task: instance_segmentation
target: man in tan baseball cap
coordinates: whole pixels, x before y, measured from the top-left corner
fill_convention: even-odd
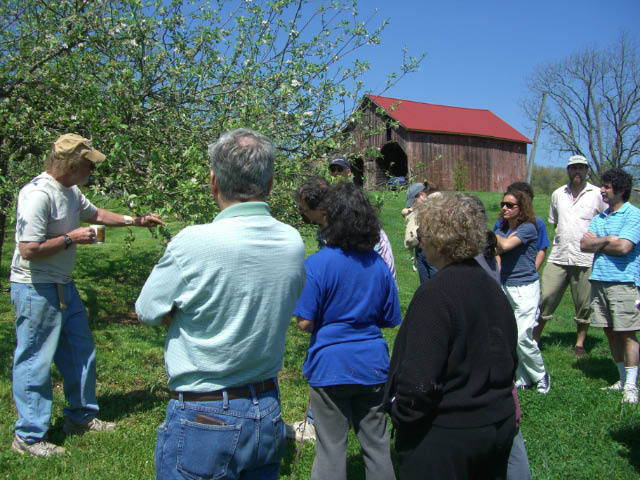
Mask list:
[[[72,134],[65,134],[58,138],[52,148],[56,155],[67,156],[72,154],[77,151],[81,156],[95,163],[102,163],[105,159],[105,155],[93,148],[89,140],[76,134],[70,133]]]
[[[113,430],[117,425],[97,419],[95,348],[88,322],[88,317],[72,278],[76,255],[76,245],[94,243],[96,233],[91,227],[79,227],[80,221],[109,226],[148,226],[165,225],[155,213],[135,218],[95,207],[81,192],[77,185],[84,185],[96,166],[105,160],[105,155],[94,148],[89,140],[77,134],[64,134],[55,141],[45,163],[45,171],[33,179],[20,190],[18,198],[15,249],[11,266],[11,295],[16,315],[17,344],[13,366],[13,395],[18,414],[14,429],[13,452],[44,457],[66,453],[64,448],[45,441],[50,424],[52,397],[50,366],[54,360],[63,378],[65,397],[69,405],[64,410],[64,432],[68,434]]]

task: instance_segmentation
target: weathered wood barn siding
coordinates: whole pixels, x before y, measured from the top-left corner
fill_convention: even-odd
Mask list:
[[[455,170],[464,172],[464,189],[475,191],[505,191],[507,186],[514,181],[524,181],[526,176],[526,144],[495,139],[461,135],[420,132],[408,132],[408,153],[410,172],[418,177],[424,176],[441,190],[451,190],[455,188]],[[425,164],[422,169],[419,163]]]
[[[425,178],[441,190],[455,190],[455,171],[465,171],[465,189],[473,191],[504,191],[509,184],[515,181],[524,180],[526,175],[527,147],[526,143],[483,137],[445,133],[408,131],[402,126],[388,127],[390,119],[386,114],[380,114],[372,102],[365,100],[361,106],[361,113],[365,127],[359,127],[345,132],[353,137],[355,147],[349,156],[358,164],[362,161],[363,185],[368,189],[375,189],[385,184],[389,176],[388,161],[365,155],[367,147],[374,147],[381,151],[395,142],[407,156],[406,175],[412,175],[419,179]]]

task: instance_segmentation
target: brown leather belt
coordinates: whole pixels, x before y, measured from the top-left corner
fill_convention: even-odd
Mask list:
[[[228,400],[251,397],[252,395],[249,385],[245,386],[239,387],[234,387],[208,392],[181,392],[171,391],[171,398],[177,400],[179,399],[179,395],[182,394],[183,401],[193,402],[204,401],[219,401],[223,399],[223,392],[226,391]],[[253,386],[256,395],[274,390],[276,389],[276,385],[273,379],[270,379],[254,383]]]

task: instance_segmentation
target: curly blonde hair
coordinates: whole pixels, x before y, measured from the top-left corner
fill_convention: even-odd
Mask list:
[[[478,198],[467,194],[443,194],[430,196],[416,208],[420,239],[431,246],[441,255],[454,262],[460,262],[475,257],[483,250],[486,241],[487,219],[483,204]]]

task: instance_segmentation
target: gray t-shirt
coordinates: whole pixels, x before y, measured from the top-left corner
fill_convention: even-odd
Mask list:
[[[79,223],[93,218],[98,209],[88,201],[76,186],[66,188],[44,171],[33,179],[20,190],[18,198],[16,227],[15,232],[15,249],[11,266],[10,281],[18,283],[67,283],[71,281],[76,255],[76,245],[72,244],[69,248],[42,259],[29,261],[22,258],[18,249],[19,242],[43,242],[48,239],[60,236],[79,227]]]

